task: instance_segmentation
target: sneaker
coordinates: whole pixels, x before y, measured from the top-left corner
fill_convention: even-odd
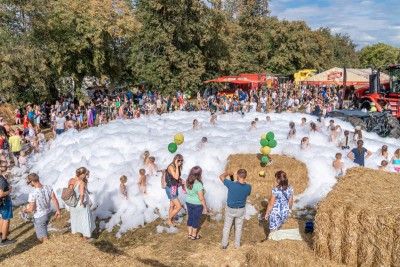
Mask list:
[[[0,244],[0,247],[3,247],[14,243],[17,241],[14,239],[5,239],[7,240],[2,240]]]

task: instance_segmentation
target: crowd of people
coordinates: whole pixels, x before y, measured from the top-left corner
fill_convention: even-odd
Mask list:
[[[10,221],[13,217],[12,202],[10,195],[14,190],[8,182],[6,172],[9,165],[26,169],[26,153],[40,153],[45,147],[47,142],[43,130],[47,125],[55,137],[71,129],[79,129],[103,125],[114,119],[131,119],[180,110],[191,111],[201,109],[211,111],[210,124],[216,124],[216,113],[257,111],[266,113],[283,112],[297,112],[300,107],[305,108],[305,112],[319,117],[321,121],[308,123],[306,117],[297,125],[302,131],[297,131],[295,121],[289,124],[287,138],[291,139],[300,133],[320,132],[326,134],[327,140],[343,151],[349,159],[360,166],[364,166],[364,160],[373,154],[365,148],[361,128],[356,126],[351,137],[349,131],[344,130],[331,119],[326,127],[323,119],[331,111],[341,107],[341,91],[336,88],[307,88],[293,89],[290,83],[279,90],[253,90],[245,91],[238,89],[230,96],[226,94],[218,95],[212,90],[206,90],[203,94],[197,93],[197,99],[190,101],[191,95],[180,91],[174,96],[163,96],[156,92],[127,92],[122,95],[112,96],[100,91],[96,92],[89,102],[75,101],[71,98],[65,98],[52,105],[45,102],[39,105],[27,105],[26,110],[15,110],[16,127],[12,128],[4,118],[0,118],[0,211],[1,217],[0,226],[2,234],[0,246],[11,244],[16,241],[8,238]],[[181,176],[184,156],[176,154],[173,160],[165,169],[159,169],[149,151],[143,153],[143,167],[139,171],[138,185],[143,195],[147,194],[147,177],[162,172],[162,185],[170,202],[169,209],[168,224],[175,225],[175,217],[184,208],[187,213],[188,239],[197,240],[203,238],[199,233],[201,216],[208,213],[205,195],[206,189],[202,179],[202,168],[194,165],[185,181]],[[247,198],[251,193],[251,185],[246,183],[247,171],[242,168],[235,173],[231,172],[222,173],[219,177],[228,191],[221,245],[224,250],[228,247],[231,226],[235,222],[235,236],[234,247],[239,248]],[[76,169],[76,176],[68,181],[68,186],[78,198],[77,205],[69,207],[71,219],[71,233],[81,233],[85,240],[90,240],[96,226],[91,209],[92,204],[88,187],[89,171],[84,167]],[[38,174],[30,173],[26,178],[27,184],[34,188],[28,199],[28,206],[21,210],[26,213],[32,213],[37,238],[44,242],[48,237],[47,226],[49,222],[52,201],[56,209],[56,219],[61,216],[58,201],[51,187],[40,183]],[[277,185],[272,190],[265,216],[271,231],[277,231],[288,218],[293,204],[294,189],[289,185],[285,171],[279,171],[275,175]],[[390,160],[387,146],[383,146],[379,154],[384,158],[381,163],[379,169],[386,170],[391,166],[400,173],[400,149],[396,150]],[[337,153],[332,164],[338,178],[343,175],[345,168],[342,158],[342,153]],[[120,178],[120,193],[125,198],[129,198],[126,186],[128,177],[124,175]],[[299,150],[308,150],[313,145],[309,136],[303,136]],[[179,201],[179,189],[186,194],[185,203]],[[258,118],[251,122],[250,131],[257,129]],[[207,141],[207,137],[203,137],[197,147],[201,150]],[[193,120],[193,130],[199,129],[198,120]],[[271,114],[265,117],[268,124],[271,120]]]

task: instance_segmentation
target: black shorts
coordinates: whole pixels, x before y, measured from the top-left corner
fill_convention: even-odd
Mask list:
[[[13,152],[13,156],[15,157],[19,157],[20,155],[20,151],[16,152]]]

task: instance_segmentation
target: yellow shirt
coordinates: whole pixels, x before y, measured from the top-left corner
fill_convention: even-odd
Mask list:
[[[17,152],[21,151],[21,140],[20,136],[14,135],[9,138],[9,143],[11,147],[12,152]]]

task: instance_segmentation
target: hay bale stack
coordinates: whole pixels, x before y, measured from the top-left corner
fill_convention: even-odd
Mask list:
[[[247,266],[284,267],[300,266],[305,267],[313,267],[317,266],[322,267],[326,267],[343,266],[328,260],[317,258],[306,244],[302,242],[290,240],[276,241],[269,240],[261,244],[252,247],[246,255],[246,260]]]
[[[66,235],[64,236],[59,236],[51,239],[47,242],[35,246],[31,249],[25,252],[6,259],[1,262],[2,266],[28,266],[32,267],[37,266],[147,266],[141,263],[116,249],[114,255],[103,252],[97,248],[98,246],[101,250],[101,244],[94,245],[84,241],[76,236]]]
[[[288,174],[289,182],[293,187],[296,195],[304,191],[308,184],[308,177],[307,168],[305,164],[290,157],[279,155],[269,155],[273,160],[272,165],[266,167],[261,165],[260,160],[262,156],[261,154],[235,154],[228,157],[228,162],[226,166],[226,170],[236,172],[238,169],[243,168],[247,170],[247,182],[252,185],[252,195],[254,196],[258,194],[262,197],[269,198],[271,193],[271,189],[276,186],[275,177],[275,172],[281,170],[285,171]],[[259,171],[264,171],[266,175],[263,177],[259,177]]]
[[[355,266],[400,266],[400,178],[399,174],[373,170],[361,167],[349,169],[346,175],[339,180],[337,184],[324,200],[318,204],[315,222],[314,248],[317,255],[331,259],[337,262]]]

